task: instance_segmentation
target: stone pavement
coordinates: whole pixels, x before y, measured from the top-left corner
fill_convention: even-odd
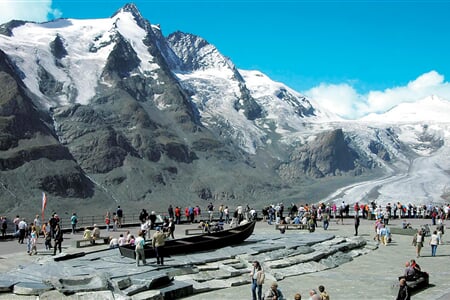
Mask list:
[[[415,249],[411,245],[412,236],[394,235],[392,243],[387,246],[381,246],[377,249],[360,256],[354,257],[352,261],[342,264],[338,267],[296,276],[286,277],[279,280],[279,285],[287,299],[292,299],[295,293],[300,292],[305,300],[308,296],[308,289],[315,288],[320,284],[324,285],[333,299],[394,299],[397,291],[396,278],[403,273],[405,261],[415,257]],[[422,268],[430,274],[431,287],[414,295],[412,299],[450,299],[450,283],[447,279],[450,272],[447,261],[450,254],[450,247],[444,234],[444,245],[439,245],[436,257],[430,257],[430,248],[427,243],[422,252],[423,257],[416,259]],[[15,241],[4,242],[0,243],[0,273],[49,258],[47,253],[41,250],[37,256],[30,256],[26,254],[26,246],[20,245]],[[209,299],[213,297],[220,297],[224,299],[250,299],[251,295],[249,283],[235,287],[220,289],[191,296],[185,299]],[[314,234],[329,234],[344,237],[353,237],[354,229],[352,219],[345,219],[343,225],[331,222],[330,229],[325,232],[320,226]],[[83,251],[90,252],[106,248],[105,245],[76,249],[71,246],[71,239],[82,237],[81,233],[74,236],[66,233],[63,248],[63,253],[73,253]],[[369,243],[373,243],[373,221],[362,220],[359,233]],[[259,221],[254,233],[277,237],[281,237],[280,233],[271,226]],[[311,235],[302,231],[288,230],[283,237],[299,238],[298,234]],[[194,225],[178,225],[175,236],[180,237],[184,235],[184,229]],[[430,223],[430,220],[408,220],[415,228],[421,224]],[[128,230],[134,233],[139,228],[124,228],[119,232],[110,233],[116,236]],[[0,299],[10,299],[12,294],[4,295],[0,294]],[[396,220],[392,222],[392,226],[400,226],[402,221]],[[269,280],[264,284],[264,289],[268,288],[270,284]],[[38,246],[38,252],[43,246],[42,244]],[[20,299],[17,295],[12,299]],[[102,230],[102,236],[106,232]]]
[[[392,243],[387,246],[381,246],[368,254],[357,257],[352,261],[341,265],[337,268],[286,278],[278,282],[279,286],[287,300],[292,299],[297,292],[301,293],[303,299],[309,299],[309,290],[313,288],[317,289],[318,285],[324,285],[332,300],[367,299],[381,300],[396,299],[397,291],[397,279],[399,275],[403,274],[404,264],[407,260],[415,258],[415,248],[411,245],[412,237],[404,235],[394,235]],[[450,249],[448,236],[450,232],[443,235],[444,244],[437,247],[437,257],[431,257],[431,248],[428,244],[429,236],[425,240],[425,244],[422,250],[422,256],[416,260],[423,270],[430,274],[430,287],[413,295],[412,300],[450,300],[450,283],[448,279],[450,274]],[[251,299],[250,284],[191,296],[184,299],[192,300],[217,299],[226,300]],[[345,219],[343,225],[331,222],[328,232],[342,236],[352,236],[354,232],[353,219]],[[362,220],[359,232],[368,242],[373,241],[374,231],[373,227],[374,221]],[[432,225],[430,219],[407,219],[415,229],[424,224]],[[394,220],[390,222],[390,226],[401,226],[401,220]],[[263,293],[271,285],[267,280],[263,287]],[[287,234],[298,234],[294,231],[287,231]],[[322,232],[323,228],[318,228],[316,232]]]

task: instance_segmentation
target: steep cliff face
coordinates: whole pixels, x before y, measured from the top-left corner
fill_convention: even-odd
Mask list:
[[[321,178],[329,176],[339,176],[351,173],[355,176],[358,171],[362,171],[362,166],[358,167],[358,163],[362,158],[353,150],[350,148],[341,128],[336,130],[319,133],[313,140],[306,143],[295,148],[290,158],[288,163],[282,164],[279,169],[280,175],[287,181],[292,182],[306,176],[314,178]]]
[[[1,152],[0,159],[0,195],[5,211],[17,209],[31,203],[26,195],[39,195],[41,191],[46,191],[57,197],[69,197],[84,198],[91,197],[94,192],[92,185],[78,165],[67,148],[60,144],[51,128],[48,127],[49,118],[35,107],[26,90],[5,54],[0,50],[0,148]]]

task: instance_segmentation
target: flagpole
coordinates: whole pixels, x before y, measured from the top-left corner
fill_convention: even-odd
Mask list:
[[[44,213],[47,203],[47,197],[44,191],[42,194],[42,207],[41,211],[42,217],[42,221],[43,223],[45,219],[44,217]]]

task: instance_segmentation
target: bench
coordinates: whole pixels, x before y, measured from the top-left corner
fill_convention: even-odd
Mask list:
[[[95,240],[96,244],[91,244],[91,242],[92,241],[83,239],[81,240],[77,240],[73,241],[73,246],[77,248],[96,245],[98,243],[109,244],[109,237],[100,237],[96,239]]]
[[[204,233],[204,232],[203,228],[187,228],[189,229],[185,229],[185,235],[191,235]]]
[[[308,225],[306,224],[276,224],[275,229],[278,230],[282,228],[289,229],[308,229]]]

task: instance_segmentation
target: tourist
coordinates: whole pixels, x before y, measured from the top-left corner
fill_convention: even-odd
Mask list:
[[[175,209],[174,214],[175,212],[175,216],[176,224],[180,224],[181,220],[181,211],[180,207],[176,206]]]
[[[421,274],[422,273],[421,268],[414,259],[411,259],[410,264],[411,268],[413,268],[415,273],[415,277],[419,277]]]
[[[353,235],[357,236],[358,234],[358,229],[360,225],[360,219],[359,215],[355,215],[354,218],[354,220],[355,234]]]
[[[130,245],[133,246],[135,245],[135,236],[134,235],[130,235],[129,242]]]
[[[44,241],[45,249],[48,250],[52,249],[51,240],[51,236],[49,231],[45,230],[44,233],[44,237],[45,243]]]
[[[18,243],[24,244],[25,233],[26,235],[27,224],[24,218],[22,218],[22,220],[18,223],[19,237]]]
[[[262,286],[264,282],[265,276],[263,269],[258,261],[254,261],[253,264],[252,270],[250,274],[250,275],[252,282],[252,287],[251,285],[252,293],[252,299],[255,300],[262,300]]]
[[[168,209],[168,213],[169,217],[170,218],[174,219],[174,210],[172,205],[169,205]]]
[[[56,255],[57,248],[59,251],[60,254],[61,252],[62,245],[63,239],[63,233],[61,229],[59,224],[57,224],[55,228],[54,245],[54,251],[53,255]]]
[[[388,240],[387,234],[387,230],[385,226],[385,224],[381,224],[381,226],[379,232],[379,237],[381,241],[382,244],[386,246],[387,246]]]
[[[117,215],[114,211],[112,219],[113,225],[113,231],[117,231],[118,225],[119,220],[118,219]]]
[[[435,230],[431,236],[430,239],[429,244],[431,247],[431,256],[434,257],[436,256],[436,253],[437,247],[440,242],[440,240],[436,230]]]
[[[424,238],[424,234],[422,230],[421,229],[414,235],[412,244],[416,247],[416,254],[417,258],[420,257],[420,253],[422,248],[423,248]]]
[[[40,234],[42,222],[41,221],[39,215],[36,215],[34,220],[33,223],[35,227],[36,231],[37,237],[38,238]]]
[[[27,253],[29,254],[31,251],[32,245],[32,241],[31,237],[32,227],[34,227],[35,226],[31,224],[27,226],[25,233],[27,244],[26,242],[27,248]]]
[[[150,231],[149,228],[150,230],[149,220],[147,219],[146,221],[142,222],[140,226],[140,229],[142,232],[145,239],[146,234]]]
[[[7,224],[7,220],[6,216],[3,216],[1,220],[1,229],[2,237],[5,237],[6,236]]]
[[[442,223],[442,219],[439,219],[439,223],[436,228],[437,233],[439,240],[439,244],[442,244],[443,243],[442,238],[442,234],[444,234],[444,227]]]
[[[150,223],[150,230],[154,229],[155,227],[157,217],[155,211],[152,211],[149,217]]]
[[[92,231],[88,228],[90,227],[86,227],[83,234],[83,239],[86,240],[90,241],[91,244],[93,244]]]
[[[396,300],[410,300],[410,293],[409,288],[406,282],[406,279],[402,278],[401,278],[399,282],[400,285],[399,288],[398,294]]]
[[[152,245],[155,251],[156,256],[157,260],[157,264],[163,265],[164,263],[164,250],[165,240],[165,236],[160,227],[156,227],[156,231],[153,236],[152,241]]]
[[[119,246],[121,246],[127,244],[127,241],[126,236],[125,238],[123,234],[120,234],[118,241]]]
[[[218,212],[219,210],[219,221],[221,222],[223,221],[224,213],[224,206],[222,203],[219,207]]]
[[[280,300],[284,299],[284,297],[281,290],[278,287],[278,286],[277,282],[273,282],[270,287],[266,292],[264,295],[264,300]]]
[[[321,300],[321,297],[315,289],[311,289],[309,292],[310,297],[309,300]]]
[[[50,233],[53,239],[55,236],[55,232],[56,226],[58,223],[57,215],[54,212],[48,222],[50,229]]]
[[[410,262],[408,260],[405,264],[405,266],[404,275],[400,278],[405,278],[407,280],[413,280],[415,278],[416,274],[415,269],[412,267]]]
[[[301,294],[300,293],[296,293],[294,296],[294,300],[301,300]]]
[[[108,210],[105,215],[105,221],[106,229],[109,233],[110,230],[110,226],[111,220],[110,212]]]
[[[321,300],[330,300],[330,298],[329,294],[325,291],[325,287],[322,285],[321,284],[318,288],[320,294]]]
[[[100,235],[101,235],[99,227],[98,228],[97,224],[94,224],[94,227],[92,231],[92,244],[95,244],[95,241],[99,239],[100,239]]]
[[[126,232],[126,236],[125,234],[126,238],[126,242],[129,244],[130,244],[132,235],[130,231],[128,229]]]
[[[329,214],[327,210],[326,209],[324,213],[322,213],[323,229],[326,230],[328,229],[329,225],[329,221],[330,219]]]
[[[191,207],[186,207],[185,209],[185,213],[186,221],[189,222],[190,220],[190,213]]]
[[[31,247],[29,253],[30,256],[34,254],[37,254],[37,239],[38,237],[37,230],[36,226],[33,225],[31,230],[30,237],[30,241]]]
[[[116,212],[117,218],[117,227],[120,228],[122,227],[123,217],[123,210],[120,205],[117,208]]]
[[[17,216],[13,219],[13,223],[15,224],[15,233],[19,231],[19,229],[18,225],[21,220],[19,215],[15,215]]]
[[[119,242],[118,238],[111,236],[109,238],[109,248],[111,249],[118,248],[119,246]]]
[[[173,219],[174,218],[169,218],[168,229],[167,237],[168,236],[169,238],[169,236],[173,238],[171,239],[175,239],[174,235],[175,227],[175,223]]]
[[[145,240],[143,236],[143,232],[139,230],[137,238],[135,240],[135,245],[136,261],[136,265],[138,268],[140,260],[142,260],[144,266],[145,264],[146,266],[145,249],[144,251]]]
[[[74,211],[71,217],[71,226],[72,230],[71,233],[74,234],[75,234],[76,230],[76,226],[78,222],[78,218],[75,212]]]
[[[376,219],[374,227],[375,233],[375,235],[374,240],[380,242],[380,231],[382,223],[381,224],[381,219]]]
[[[229,224],[230,222],[230,217],[229,210],[228,206],[225,206],[224,210],[225,220],[225,224]]]
[[[143,222],[144,224],[146,220],[147,220],[148,216],[148,211],[147,213],[146,209],[142,209],[139,216],[139,219],[142,225]]]
[[[211,201],[208,206],[207,206],[209,218],[209,221],[212,222],[213,216],[214,207]]]

